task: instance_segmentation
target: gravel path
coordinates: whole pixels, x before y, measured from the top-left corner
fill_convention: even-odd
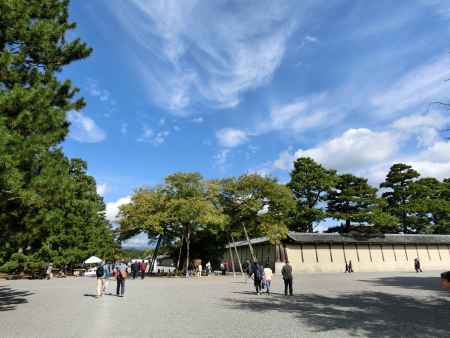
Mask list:
[[[394,274],[390,273],[320,274],[308,274],[296,276],[294,280],[294,296],[286,297],[281,294],[282,282],[279,277],[275,277],[272,295],[255,295],[250,283],[244,282],[241,277],[203,277],[199,279],[167,278],[147,278],[143,280],[127,280],[125,298],[106,295],[100,299],[95,299],[95,279],[56,279],[49,281],[0,281],[0,337],[259,337],[450,337],[450,293],[439,289],[439,273],[418,274],[410,273]]]

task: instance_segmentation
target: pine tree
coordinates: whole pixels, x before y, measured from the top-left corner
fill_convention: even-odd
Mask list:
[[[67,135],[69,125],[66,116],[69,111],[82,109],[85,104],[82,98],[74,99],[78,89],[73,86],[69,80],[61,80],[60,73],[66,65],[87,57],[92,50],[78,39],[67,41],[66,34],[77,26],[69,21],[68,0],[16,0],[11,1],[0,1],[0,242],[5,243],[0,256],[3,261],[15,253],[47,258],[64,257],[70,250],[80,252],[78,259],[88,251],[101,244],[97,237],[105,236],[102,240],[110,246],[112,239],[109,226],[101,215],[105,206],[95,191],[95,181],[86,175],[84,163],[77,160],[67,160],[59,146]]]
[[[387,202],[386,211],[397,217],[401,223],[402,231],[406,233],[415,231],[414,226],[414,220],[409,215],[411,207],[409,204],[412,192],[411,191],[411,184],[421,175],[410,166],[402,163],[397,163],[392,166],[384,182],[380,184],[380,188],[386,189],[382,196]]]
[[[349,232],[354,225],[358,225],[371,222],[371,213],[377,208],[377,200],[376,193],[377,189],[372,187],[367,183],[367,179],[348,174],[338,175],[337,183],[334,189],[329,192],[327,210],[330,216],[336,219],[344,220],[345,223],[341,226],[341,232]]]
[[[297,207],[295,215],[295,220],[292,225],[292,230],[313,232],[314,223],[318,223],[326,217],[326,212],[318,205],[327,200],[327,192],[334,186],[336,179],[336,172],[325,168],[310,158],[298,158],[294,163],[294,168],[290,175],[291,179],[287,185],[293,193],[297,203]]]

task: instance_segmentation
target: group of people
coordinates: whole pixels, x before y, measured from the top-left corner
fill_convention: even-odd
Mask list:
[[[130,267],[131,271],[132,278],[135,279],[137,276],[139,272],[142,280],[143,278],[144,280],[146,270],[147,268],[147,264],[143,261],[135,261],[133,262],[132,262]]]
[[[97,283],[96,298],[99,298],[105,294],[112,294],[108,290],[109,280],[115,277],[116,281],[116,295],[123,298],[125,291],[125,281],[128,276],[128,267],[125,261],[116,261],[115,263],[109,262],[102,262],[97,268],[96,273],[97,279]]]
[[[249,277],[253,277],[254,285],[256,290],[256,294],[258,295],[262,294],[262,290],[265,289],[268,296],[270,295],[273,272],[268,264],[265,268],[261,263],[260,265],[256,259],[251,264],[249,263],[247,264],[248,268],[248,273]],[[282,275],[284,283],[284,293],[287,297],[288,294],[292,296],[293,294],[293,279],[292,266],[287,260],[281,270]]]
[[[345,263],[345,273],[353,273],[354,271],[353,272],[352,262],[350,259],[349,261]]]

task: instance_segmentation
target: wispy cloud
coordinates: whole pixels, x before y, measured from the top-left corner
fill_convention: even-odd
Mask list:
[[[303,131],[319,127],[324,128],[329,126],[336,122],[339,117],[339,111],[336,111],[336,107],[332,108],[328,102],[328,96],[324,93],[321,94],[298,98],[290,102],[272,107],[268,117],[264,118],[255,129],[254,134],[263,134],[274,131],[293,132],[297,133]]]
[[[380,92],[372,96],[370,102],[374,107],[376,113],[384,115],[388,114],[391,115],[428,103],[444,98],[448,98],[448,93],[450,89],[450,84],[447,80],[450,78],[450,57],[443,55],[435,60],[412,69],[393,83],[387,90],[380,90]]]
[[[101,87],[99,81],[92,78],[87,78],[85,88],[90,96],[96,98],[105,105],[108,111],[104,115],[106,117],[110,117],[110,114],[115,112],[117,108],[117,104],[116,100],[112,96],[110,91],[106,89]]]
[[[248,140],[248,133],[242,130],[230,128],[225,128],[216,132],[216,136],[219,143],[222,147],[228,148],[232,148],[240,145],[244,143]]]
[[[69,137],[79,142],[84,143],[95,143],[100,142],[106,139],[106,133],[96,124],[94,120],[87,116],[83,112],[73,111],[68,112],[68,119],[71,123]]]
[[[193,118],[191,121],[194,123],[200,124],[204,122],[204,121],[203,117],[195,117],[197,118]]]
[[[174,111],[183,111],[195,102],[202,101],[217,107],[233,107],[239,104],[241,94],[251,89],[262,86],[270,80],[282,61],[288,40],[301,17],[292,15],[296,10],[295,2],[275,3],[271,1],[241,2],[235,4],[239,9],[214,2],[203,2],[201,6],[195,1],[160,1],[147,2],[136,1],[126,2],[115,2],[111,5],[113,11],[126,31],[131,35],[141,48],[138,67],[152,91],[150,93],[152,100]]]
[[[157,146],[163,144],[166,140],[166,138],[170,135],[170,131],[166,130],[159,131],[155,131],[151,128],[144,126],[143,129],[141,136],[136,140],[139,142],[144,142],[149,143],[155,146]]]
[[[376,185],[384,179],[392,163],[401,162],[410,164],[425,176],[434,176],[439,178],[450,177],[450,141],[440,138],[437,130],[441,127],[436,123],[447,118],[443,115],[436,112],[422,115],[412,115],[398,119],[389,127],[382,131],[374,131],[366,128],[350,129],[338,136],[325,141],[312,148],[295,150],[288,149],[280,153],[278,158],[268,167],[269,171],[280,170],[286,171],[292,169],[293,161],[300,157],[310,157],[323,164],[340,172],[351,172],[358,175],[368,177],[371,183]],[[420,122],[432,131],[435,137],[429,139],[427,143],[423,143],[420,138],[415,138],[414,126],[418,126]]]
[[[102,196],[103,196],[108,192],[110,191],[110,187],[105,183],[100,183],[102,184],[97,184],[97,193]]]

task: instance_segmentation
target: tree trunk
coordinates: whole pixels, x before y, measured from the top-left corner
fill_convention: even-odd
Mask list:
[[[232,252],[231,247],[231,243],[230,240],[228,245],[229,247],[229,254],[231,262],[233,274],[233,278],[237,277],[236,276],[235,270],[235,266]]]
[[[188,227],[186,237],[186,248],[187,252],[186,263],[186,277],[189,277],[189,273],[188,272],[189,268],[189,264],[190,246],[190,227],[188,224]]]
[[[244,224],[242,224],[244,231],[249,247],[253,262],[257,261],[256,260],[256,259],[252,245],[250,241],[246,227]]]
[[[153,256],[151,263],[149,273],[150,271],[150,276],[153,272],[153,268],[154,268],[157,257],[158,252],[161,244],[162,238],[164,236],[160,235],[159,235],[158,239],[157,244],[154,251]]]
[[[184,233],[182,236],[180,250],[179,249],[179,254],[176,269],[177,267],[177,271],[181,270],[180,269],[181,258],[182,250],[184,243]]]
[[[351,226],[350,219],[346,219],[345,229],[344,232],[349,232]]]
[[[237,250],[236,243],[233,236],[230,234],[231,239],[233,243],[234,248],[236,256],[237,256],[238,262],[242,276],[244,276],[244,274],[241,261],[240,257]]]

